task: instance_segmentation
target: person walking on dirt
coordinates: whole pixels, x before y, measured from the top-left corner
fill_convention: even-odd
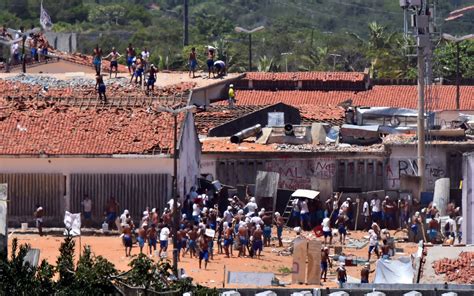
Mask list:
[[[42,206],[38,204],[34,213],[35,220],[37,229],[40,236],[43,236],[43,232],[42,230],[43,226],[43,222],[44,210]]]

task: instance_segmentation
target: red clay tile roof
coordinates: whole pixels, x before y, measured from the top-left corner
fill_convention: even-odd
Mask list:
[[[310,80],[323,81],[342,81],[359,82],[363,82],[367,76],[365,73],[357,72],[273,72],[250,72],[246,74],[245,79],[263,81],[261,80],[272,81],[306,81]]]
[[[302,121],[302,124],[307,124],[315,122],[328,123],[334,126],[340,126],[344,123],[345,115],[345,111],[342,107],[336,106],[327,106],[305,105],[298,105],[294,107],[299,108]]]
[[[337,105],[345,101],[351,99],[354,106],[365,106],[396,107],[417,109],[417,86],[403,86],[374,86],[371,90],[358,92],[348,91],[265,91],[243,90],[236,90],[236,105],[263,105],[274,104],[280,102],[290,105],[317,105],[321,106],[328,105]],[[456,87],[443,85],[431,86],[431,92],[426,94],[426,101],[430,110],[455,110]],[[461,86],[461,109],[474,109],[474,86]]]
[[[95,108],[83,109],[59,105],[55,102],[36,101],[15,101],[5,102],[0,99],[0,155],[101,155],[124,154],[148,154],[169,153],[173,147],[173,121],[172,116],[166,113],[152,114],[141,108],[115,108],[99,109]],[[183,114],[178,121],[182,123]]]

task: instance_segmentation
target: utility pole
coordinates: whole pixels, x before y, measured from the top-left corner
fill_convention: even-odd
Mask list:
[[[418,122],[417,127],[418,145],[417,149],[418,167],[418,176],[420,179],[420,186],[419,193],[423,192],[424,188],[425,176],[425,131],[424,101],[424,89],[425,85],[424,80],[424,69],[425,65],[424,60],[424,48],[420,46],[417,50],[418,77],[418,83],[417,87],[418,91]],[[418,197],[421,198],[421,196]]]
[[[235,27],[235,31],[239,33],[245,33],[249,35],[249,70],[247,71],[251,72],[252,70],[252,34],[256,32],[260,31],[264,29],[264,26],[260,26],[251,30],[245,29],[241,27]]]
[[[418,82],[417,86],[418,94],[418,102],[417,135],[418,139],[417,152],[417,159],[419,183],[419,199],[425,188],[425,168],[426,168],[425,153],[425,80],[431,73],[430,57],[431,53],[430,24],[432,17],[429,4],[429,0],[400,0],[400,7],[404,10],[404,14],[411,13],[410,18],[404,17],[404,30],[406,35],[411,34],[416,38],[416,51],[418,71]],[[408,21],[413,28],[413,32],[408,32]]]
[[[183,22],[183,46],[187,46],[189,43],[189,39],[188,41],[189,36],[188,32],[189,22],[189,16],[188,18],[189,10],[189,4],[188,0],[184,0]]]
[[[293,52],[285,52],[280,54],[283,56],[285,56],[285,72],[288,72],[288,57],[289,55],[293,55]]]
[[[341,55],[337,54],[330,54],[330,55],[333,59],[333,72],[335,72],[336,68],[336,61],[338,57],[341,57]]]
[[[456,47],[456,109],[460,111],[460,85],[461,81],[460,64],[460,43],[466,40],[474,40],[474,34],[465,35],[461,37],[456,37],[449,34],[443,33],[442,38],[448,41],[453,42],[455,43]]]
[[[173,270],[174,274],[178,279],[178,245],[177,234],[179,226],[180,213],[178,195],[177,165],[178,163],[178,117],[180,113],[185,113],[195,108],[195,106],[188,106],[178,109],[174,109],[162,107],[158,107],[158,111],[169,113],[173,116],[174,125],[173,150],[173,167],[172,190],[172,196],[173,202],[171,206],[173,207],[172,212],[172,218],[173,254]]]

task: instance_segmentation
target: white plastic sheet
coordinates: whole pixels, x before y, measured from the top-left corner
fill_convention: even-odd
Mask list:
[[[73,236],[77,236],[81,235],[81,214],[79,213],[74,214],[67,211],[66,210],[64,218],[64,222],[66,230],[64,231],[64,235],[68,234],[67,233],[67,230],[70,230],[70,235]]]
[[[381,259],[377,261],[376,266],[375,276],[374,283],[379,284],[413,284],[414,272],[411,261],[410,257],[402,257],[398,260],[389,260]]]

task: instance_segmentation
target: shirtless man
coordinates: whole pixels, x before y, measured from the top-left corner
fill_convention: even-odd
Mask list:
[[[186,230],[184,225],[182,225],[178,231],[177,233],[177,237],[178,247],[177,245],[178,251],[178,261],[180,260],[180,256],[181,250],[184,250],[182,256],[184,257],[187,244],[187,235]]]
[[[240,245],[238,257],[245,256],[246,256],[246,250],[248,246],[248,229],[245,222],[238,228],[238,233]]]
[[[112,74],[114,67],[115,69],[115,78],[117,78],[118,68],[118,58],[122,57],[122,55],[121,54],[117,52],[115,47],[112,47],[112,51],[103,59],[107,59],[110,58],[110,69],[109,74],[110,72],[110,78],[112,78]]]
[[[198,228],[199,227],[195,226],[187,233],[189,239],[188,248],[185,253],[185,255],[187,251],[190,251],[190,258],[193,258],[193,254],[195,257],[197,256],[196,251],[197,246],[196,241],[198,237]]]
[[[130,226],[128,224],[124,223],[122,233],[123,231],[123,243],[125,247],[125,251],[126,257],[131,256],[132,243],[131,230]]]
[[[261,252],[263,249],[263,244],[262,240],[263,232],[261,229],[261,226],[257,224],[256,227],[255,231],[253,233],[253,241],[252,245],[255,256],[256,254],[257,259],[260,259],[261,253]]]
[[[200,251],[199,252],[199,268],[201,269],[203,258],[205,261],[205,269],[207,269],[207,265],[209,260],[209,246],[208,239],[205,234],[201,234],[199,238],[198,243]]]
[[[327,246],[323,248],[321,252],[321,279],[324,279],[324,282],[326,282],[327,278],[328,263],[332,269],[332,264],[329,258],[329,249]]]
[[[157,225],[153,224],[148,228],[147,233],[147,237],[149,248],[149,252],[151,256],[153,254],[152,251],[156,251],[157,241],[157,235],[156,226]]]
[[[224,222],[224,246],[226,257],[228,258],[231,256],[233,256],[233,231],[232,227],[229,227],[227,222]],[[229,249],[230,247],[230,251],[229,253]]]
[[[140,255],[143,251],[143,249],[146,239],[147,236],[145,228],[141,227],[138,232],[138,236],[137,239],[140,250]]]
[[[345,268],[345,264],[344,263],[340,263],[340,265],[337,269],[336,271],[337,273],[337,277],[339,284],[339,288],[343,288],[343,285],[346,281],[347,283],[347,273]]]
[[[261,218],[263,222],[264,226],[263,232],[264,236],[264,246],[266,247],[270,247],[270,244],[272,232],[272,217],[271,215],[267,213],[263,213],[262,217]]]
[[[344,245],[347,232],[346,228],[346,224],[347,220],[346,215],[343,214],[339,216],[336,221],[336,226],[337,224],[339,234],[339,238],[341,245]]]
[[[366,263],[362,269],[361,272],[361,283],[369,283],[369,274],[374,272],[376,270],[370,270],[370,263]]]
[[[276,212],[275,215],[275,223],[277,227],[277,236],[279,243],[279,247],[283,247],[282,239],[282,235],[284,224],[284,220],[282,216],[281,216],[279,212]]]
[[[129,72],[133,77],[134,72],[133,74],[132,67],[133,61],[136,55],[136,52],[131,43],[130,42],[126,50],[127,64]]]
[[[381,248],[382,256],[383,259],[389,259],[390,257],[390,249],[391,249],[389,244],[388,243],[386,239],[382,240],[383,244]]]

